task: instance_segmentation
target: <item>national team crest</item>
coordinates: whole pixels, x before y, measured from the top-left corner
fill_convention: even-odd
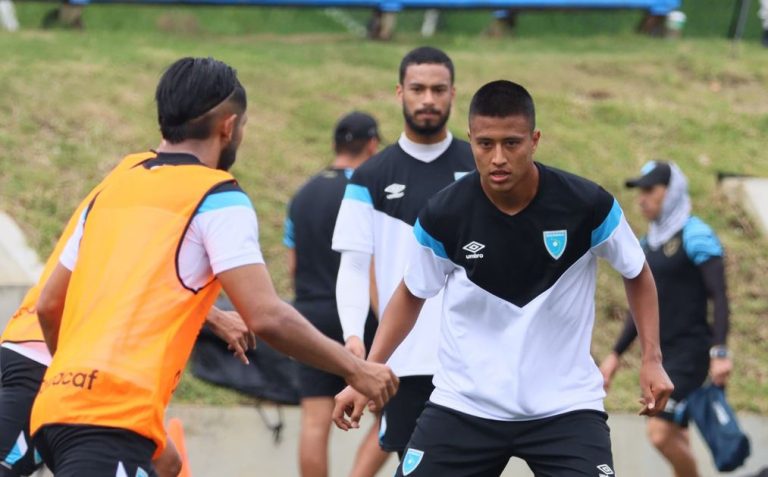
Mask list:
[[[543,238],[546,250],[553,259],[558,260],[564,253],[567,243],[567,230],[560,230],[556,231],[547,231],[543,232]]]
[[[425,452],[415,449],[409,448],[406,453],[403,459],[402,464],[403,475],[406,476],[412,473],[418,466],[422,460]]]

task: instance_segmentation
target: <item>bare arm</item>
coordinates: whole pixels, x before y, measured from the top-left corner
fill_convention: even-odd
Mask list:
[[[295,292],[296,265],[297,263],[296,252],[294,248],[289,248],[287,252],[287,261],[289,277],[291,278],[291,285]]]
[[[640,372],[640,382],[644,406],[640,413],[644,415],[655,415],[664,410],[667,401],[674,388],[662,366],[662,357],[659,340],[659,317],[657,292],[654,279],[646,262],[642,270],[634,279],[624,279],[625,290],[632,315],[634,319],[642,351],[642,366]]]
[[[71,276],[71,271],[59,263],[51,274],[42,291],[36,306],[39,321],[47,347],[52,355],[56,352],[60,327],[68,288]]]
[[[380,322],[375,338],[372,345],[368,360],[373,362],[384,363],[388,360],[397,348],[407,336],[414,326],[425,301],[413,295],[402,280],[389,302]]]
[[[396,391],[397,379],[388,367],[364,362],[345,350],[342,346],[321,333],[315,328],[291,306],[285,303],[277,296],[265,265],[259,264],[239,267],[220,273],[218,277],[235,307],[253,332],[276,349],[295,358],[300,361],[343,377],[349,384],[382,406]]]
[[[425,300],[414,296],[402,280],[389,302],[380,323],[368,358],[369,362],[385,363],[411,331],[423,306]],[[335,405],[332,416],[335,423],[342,430],[359,427],[359,423],[369,399],[349,387],[336,396]],[[381,409],[377,404],[373,410]],[[349,420],[344,416],[349,415]]]

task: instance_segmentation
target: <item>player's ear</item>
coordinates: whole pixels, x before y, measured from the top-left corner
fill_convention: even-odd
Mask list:
[[[233,113],[223,117],[220,124],[219,133],[221,138],[224,143],[228,143],[231,142],[234,135],[237,124],[237,120],[238,116]]]
[[[532,134],[532,140],[533,144],[532,151],[535,152],[537,148],[539,141],[541,137],[541,131],[539,130],[534,130]]]

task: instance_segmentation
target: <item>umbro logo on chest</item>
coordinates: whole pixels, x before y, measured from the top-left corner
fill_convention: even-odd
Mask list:
[[[385,199],[395,199],[402,198],[405,194],[406,186],[402,184],[394,183],[386,187],[384,190],[387,194]]]
[[[469,260],[472,259],[480,259],[485,256],[479,252],[485,248],[485,245],[475,241],[471,241],[471,242],[462,247],[462,249],[470,253],[464,257]]]

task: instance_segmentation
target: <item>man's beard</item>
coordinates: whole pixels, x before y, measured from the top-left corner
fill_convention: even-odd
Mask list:
[[[217,169],[227,171],[232,167],[236,160],[237,152],[237,146],[232,142],[220,152],[219,160],[217,165]]]
[[[410,129],[422,136],[433,136],[441,132],[448,120],[450,115],[450,104],[443,115],[441,115],[438,110],[431,108],[418,110],[411,114],[403,103],[403,115],[406,122]],[[439,115],[437,121],[433,123],[428,122],[424,124],[417,124],[415,118],[416,115],[426,112],[435,113]]]

